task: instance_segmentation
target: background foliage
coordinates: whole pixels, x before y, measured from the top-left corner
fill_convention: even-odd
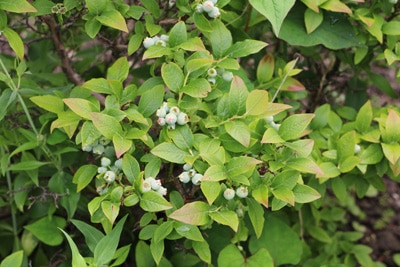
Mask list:
[[[356,200],[386,189],[384,179],[400,182],[400,116],[398,106],[387,105],[370,96],[367,89],[373,87],[391,103],[398,95],[390,83],[399,77],[400,37],[399,4],[394,0],[349,1],[333,0],[270,0],[167,1],[77,0],[0,1],[1,54],[0,59],[0,166],[1,266],[343,266],[400,266],[399,254],[392,250],[386,259],[371,257],[372,249],[360,241],[364,235],[361,227],[350,223],[350,217],[360,215]]]

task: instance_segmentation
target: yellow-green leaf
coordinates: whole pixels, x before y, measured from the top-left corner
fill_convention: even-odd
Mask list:
[[[5,27],[2,31],[3,35],[7,38],[8,41],[10,46],[16,54],[19,59],[22,60],[24,56],[24,45],[21,38],[15,31],[8,27]],[[1,5],[0,8],[1,10]]]
[[[114,9],[113,9],[102,12],[100,16],[96,16],[96,20],[103,24],[104,25],[120,30],[124,32],[128,32],[128,29],[124,18],[121,14],[121,13]]]
[[[0,0],[0,10],[4,10],[17,13],[32,12],[37,12],[36,8],[33,7],[28,1],[24,0]]]

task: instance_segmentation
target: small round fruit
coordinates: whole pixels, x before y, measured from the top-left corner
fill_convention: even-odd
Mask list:
[[[106,157],[102,157],[101,160],[101,165],[102,167],[106,167],[110,166],[111,162],[111,161],[110,159]]]
[[[184,172],[183,172],[178,176],[179,180],[183,183],[188,183],[190,181],[190,177],[188,172],[186,171]]]
[[[110,184],[111,183],[115,181],[116,175],[113,171],[108,171],[104,174],[104,178],[106,182]]]
[[[168,113],[165,117],[165,119],[166,123],[170,125],[174,125],[176,123],[177,119],[177,118],[176,114],[172,113]]]
[[[230,200],[234,198],[235,194],[235,190],[231,189],[232,188],[227,188],[224,192],[223,194],[225,199],[228,200]]]
[[[143,46],[147,49],[155,44],[155,40],[153,38],[147,37],[143,40]]]
[[[191,180],[194,185],[199,185],[201,182],[203,178],[203,175],[198,173],[196,173],[192,178],[192,180]]]
[[[247,187],[241,186],[240,187],[236,189],[236,195],[241,198],[246,198],[248,195],[248,191]]]

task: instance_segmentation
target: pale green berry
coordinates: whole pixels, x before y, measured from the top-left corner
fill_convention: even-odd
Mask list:
[[[122,158],[117,160],[114,162],[114,165],[117,169],[121,170],[122,168],[122,160],[123,162]]]
[[[111,140],[104,137],[101,137],[98,141],[98,143],[104,146],[108,145],[111,141]]]
[[[217,0],[210,0],[214,5],[217,4]]]
[[[191,169],[192,169],[192,165],[191,165],[187,163],[186,162],[183,166],[183,170],[188,171]]]
[[[152,178],[154,177],[149,177],[144,180],[148,182],[149,182],[151,186],[152,189],[154,190],[158,190],[161,186],[161,181],[158,179]]]
[[[208,68],[207,75],[212,78],[213,78],[217,76],[217,72],[215,68],[210,68],[209,70]]]
[[[141,188],[142,193],[144,193],[150,191],[152,188],[150,182],[146,181],[143,181],[142,184],[142,190]]]
[[[159,118],[158,117],[157,122],[160,126],[164,126],[166,123],[166,122],[165,118]]]
[[[167,126],[167,129],[169,130],[173,130],[177,127],[176,126],[175,124],[171,124]]]
[[[187,183],[191,180],[188,172],[186,171],[184,172],[183,172],[178,176],[179,180],[183,183]]]
[[[115,181],[116,176],[115,172],[111,171],[107,171],[104,175],[104,178],[107,183],[111,183]]]
[[[195,177],[193,176],[197,173],[194,169],[190,169],[188,172],[188,173],[190,177]]]
[[[209,83],[214,84],[216,83],[216,79],[213,77],[208,77],[207,80]]]
[[[211,11],[208,12],[209,17],[214,18],[216,18],[220,16],[221,14],[219,8],[214,6]]]
[[[105,173],[107,170],[107,168],[105,167],[98,167],[97,172],[99,174]]]
[[[164,42],[168,42],[169,40],[169,36],[164,34],[163,33],[160,37],[160,39],[164,41]]]
[[[196,173],[192,178],[192,180],[191,180],[194,185],[198,185],[200,184],[202,179],[203,179],[203,175],[198,173]]]
[[[88,152],[92,151],[93,147],[90,145],[84,145],[82,148],[83,151]]]
[[[223,73],[222,76],[223,79],[228,82],[232,81],[233,77],[233,73],[228,71],[227,71]]]
[[[162,106],[160,107],[163,109],[167,112],[169,112],[168,102],[167,104],[167,102],[163,102]]]
[[[176,123],[177,119],[177,118],[176,114],[172,113],[168,113],[165,118],[166,123],[169,125],[174,125]]]
[[[155,40],[153,38],[147,37],[143,40],[143,46],[147,49],[155,44]]]
[[[101,160],[101,166],[106,167],[110,166],[111,162],[111,161],[110,159],[106,157],[102,157]]]
[[[361,149],[360,145],[356,144],[355,144],[354,148],[354,152],[355,154],[359,153]]]
[[[169,112],[174,114],[177,115],[180,113],[180,109],[176,106],[174,106],[170,108]]]
[[[165,117],[167,113],[165,109],[163,108],[161,108],[156,111],[156,116],[160,118],[164,118]]]
[[[274,117],[272,116],[267,116],[266,118],[265,116],[265,121],[269,123],[273,122],[274,121]]]
[[[195,9],[196,12],[201,13],[203,12],[203,5],[202,4],[198,4]]]
[[[161,186],[160,188],[156,190],[157,193],[163,196],[167,195],[167,189],[166,188]]]
[[[155,45],[159,45],[165,47],[166,47],[166,42],[160,39],[156,41],[155,44]]]
[[[235,190],[231,189],[232,188],[227,188],[224,192],[223,194],[225,199],[228,200],[230,200],[234,198],[235,194]]]
[[[189,119],[186,113],[182,112],[180,112],[177,116],[177,122],[179,125],[183,125],[189,122]]]
[[[248,191],[247,187],[241,186],[240,187],[236,189],[236,195],[241,198],[246,198],[248,195]]]
[[[208,0],[204,2],[203,5],[203,11],[207,12],[211,12],[213,10],[214,6],[213,2],[209,0]]]
[[[97,146],[93,147],[93,150],[92,150],[94,154],[98,154],[99,155],[103,154],[105,149],[104,150],[104,146],[99,144],[100,145],[95,145]]]

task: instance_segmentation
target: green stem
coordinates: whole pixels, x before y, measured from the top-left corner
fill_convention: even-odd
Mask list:
[[[271,101],[271,102],[275,102],[273,101],[275,100],[283,85],[289,75],[289,74],[294,68],[295,67],[298,60],[298,58],[296,58],[294,63],[292,67],[285,73],[284,77],[281,82]]]

